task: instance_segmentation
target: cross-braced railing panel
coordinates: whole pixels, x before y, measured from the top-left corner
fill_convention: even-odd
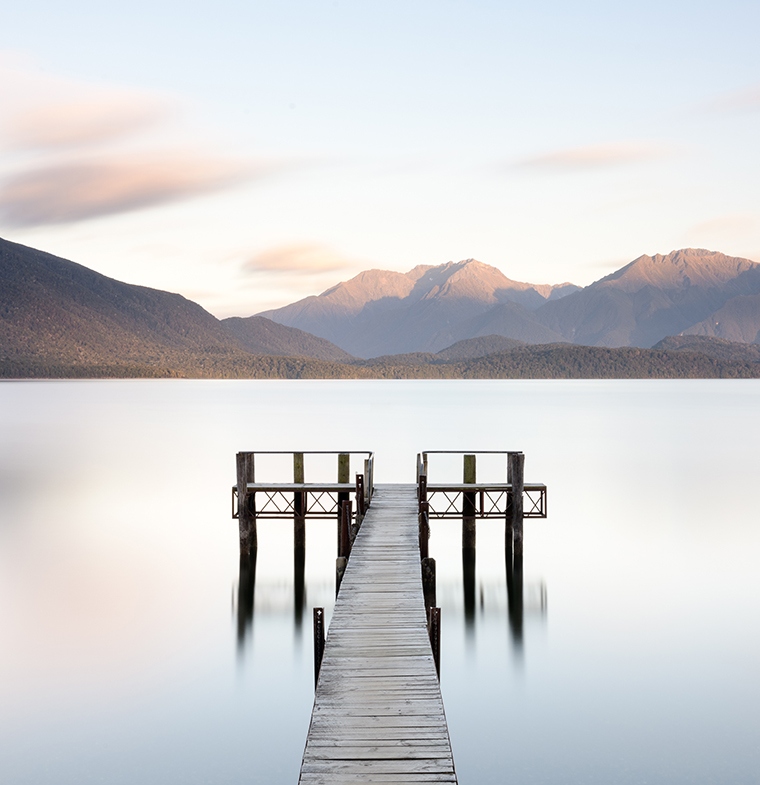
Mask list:
[[[525,518],[547,518],[547,492],[545,486],[541,488],[525,488],[523,496],[523,514]]]
[[[339,501],[339,492],[334,490],[316,489],[294,492],[289,490],[269,489],[260,489],[248,495],[249,508],[252,515],[259,519],[291,519],[298,514],[303,517],[318,517],[334,518],[338,516],[340,508]],[[232,518],[239,518],[239,498],[237,488],[232,487]],[[296,495],[300,494],[303,498],[301,512],[297,514]],[[352,508],[352,514],[356,515],[356,510]]]
[[[504,487],[482,487],[471,490],[460,487],[438,488],[427,486],[426,495],[429,509],[428,513],[431,518],[465,518],[465,494],[471,498],[470,507],[473,514],[466,517],[489,518],[504,518],[511,507],[512,490]],[[546,485],[533,485],[524,487],[523,498],[523,518],[547,518]]]

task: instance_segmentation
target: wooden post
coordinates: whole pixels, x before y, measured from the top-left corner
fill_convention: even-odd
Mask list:
[[[436,607],[431,607],[427,609],[428,619],[428,629],[432,652],[436,668],[437,675],[440,681],[440,608]]]
[[[436,606],[436,564],[435,559],[426,556],[421,563],[421,569],[425,606],[428,608]]]
[[[516,452],[509,455],[511,486],[512,484],[510,512],[513,548],[513,557],[522,559],[523,553],[523,501],[524,479],[524,453]]]
[[[342,453],[338,455],[338,468],[337,479],[338,483],[349,483],[350,461],[350,454],[344,454]],[[341,555],[341,535],[342,503],[349,499],[349,492],[339,492],[337,496],[338,503],[337,516],[337,521],[338,525],[337,532],[338,547],[339,555]]]
[[[356,491],[357,515],[363,517],[365,513],[364,479],[364,475],[356,473]]]
[[[318,607],[314,607],[313,612],[314,646],[314,660],[315,690],[317,685],[325,644],[324,613],[324,608]]]
[[[254,465],[254,452],[239,452],[236,457],[237,469],[238,508],[240,555],[248,556],[257,549],[257,535],[255,511],[255,494],[247,494],[247,484],[255,482]]]
[[[462,512],[463,516],[462,545],[463,548],[475,548],[476,544],[476,524],[475,520],[476,510],[476,492],[465,491],[463,494]],[[463,474],[463,482],[466,484],[476,484],[476,455],[464,455]]]
[[[299,549],[305,548],[305,524],[306,502],[306,493],[302,491],[294,491],[294,548]],[[304,483],[304,457],[303,453],[293,453],[293,473],[294,483]]]
[[[364,479],[365,477],[364,494],[365,499],[364,502],[365,511],[369,507],[371,494],[370,487],[371,487],[370,464],[370,460],[365,458],[364,463]]]
[[[350,531],[352,513],[352,503],[349,501],[343,501],[341,507],[341,518],[340,535],[341,533],[339,556],[349,558],[351,546]]]
[[[427,476],[423,473],[418,479],[418,500],[420,507],[421,512],[423,508],[423,505],[427,505]]]
[[[341,453],[338,457],[338,483],[349,483],[350,467],[350,454]]]
[[[419,536],[420,558],[424,560],[428,557],[430,529],[429,528],[429,514],[426,510],[419,513]]]
[[[345,571],[347,564],[347,557],[338,557],[336,560],[336,598],[338,595],[339,591]]]

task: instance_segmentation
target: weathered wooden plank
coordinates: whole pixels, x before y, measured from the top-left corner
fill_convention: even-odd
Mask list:
[[[427,621],[422,592],[416,495],[414,486],[378,486],[355,541],[330,624],[301,771],[300,783],[373,783],[456,782],[448,731],[427,631]]]
[[[456,777],[452,774],[428,773],[408,773],[404,775],[367,772],[362,773],[361,780],[357,780],[356,775],[349,773],[342,773],[332,772],[328,774],[313,772],[303,773],[300,781],[306,785],[357,785],[357,782],[373,784],[374,783],[433,783],[456,783]]]

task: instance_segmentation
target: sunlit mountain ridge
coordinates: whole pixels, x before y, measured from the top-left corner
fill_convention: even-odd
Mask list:
[[[418,267],[406,274],[375,270],[365,272],[320,294],[262,314],[275,321],[324,337],[352,354],[363,357],[414,352],[436,352],[462,339],[499,335],[532,344],[558,342],[611,347],[633,346],[648,348],[669,335],[691,332],[747,342],[757,342],[760,329],[760,302],[751,299],[760,295],[760,264],[702,249],[682,249],[666,255],[642,256],[617,271],[583,288],[567,283],[551,286],[512,281],[497,269],[472,259],[433,267]]]

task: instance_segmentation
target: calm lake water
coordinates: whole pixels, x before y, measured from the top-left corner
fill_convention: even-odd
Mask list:
[[[430,549],[438,564],[438,601],[442,608],[442,689],[460,783],[758,783],[760,764],[760,535],[758,508],[760,381],[432,381],[374,382],[69,381],[0,383],[0,769],[2,782],[60,785],[71,783],[257,783],[296,784],[313,701],[311,607],[333,605],[336,524],[307,522],[306,604],[300,614],[294,596],[292,525],[261,521],[252,610],[249,585],[239,585],[236,521],[231,520],[230,493],[238,450],[375,450],[377,482],[412,482],[419,450],[524,450],[527,481],[548,484],[549,519],[526,521],[522,614],[508,605],[503,523],[479,523],[474,595],[465,603],[458,521],[433,522]],[[257,477],[288,480],[288,464],[272,461]],[[442,460],[430,473],[459,480],[462,467]],[[333,480],[334,467],[313,462],[306,476]],[[500,479],[501,466],[483,461],[478,477]]]

